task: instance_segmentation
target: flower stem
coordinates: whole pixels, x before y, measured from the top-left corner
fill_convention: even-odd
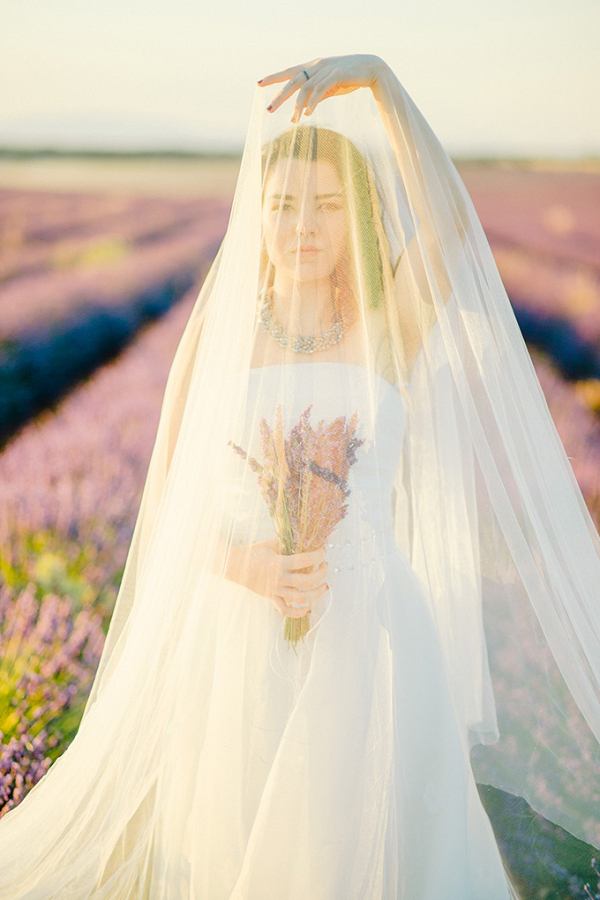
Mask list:
[[[296,645],[300,639],[302,641],[310,629],[310,612],[301,617],[286,617],[284,633],[284,637],[291,645],[296,653]]]

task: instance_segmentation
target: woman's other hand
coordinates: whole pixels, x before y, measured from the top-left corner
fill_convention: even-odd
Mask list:
[[[226,577],[269,599],[282,616],[301,617],[310,612],[311,603],[323,595],[328,589],[328,585],[324,582],[327,572],[327,564],[325,560],[326,548],[289,555],[281,554],[281,545],[278,537],[270,540],[255,543],[245,546],[231,545],[229,552],[226,571]],[[316,567],[312,572],[300,571]]]
[[[381,58],[374,55],[362,54],[349,55],[321,58],[277,72],[262,78],[258,83],[261,87],[285,81],[285,85],[274,98],[267,109],[273,112],[287,99],[298,91],[291,122],[297,123],[304,109],[306,115],[310,115],[321,100],[337,95],[349,93],[361,87],[375,88],[379,74],[387,66]]]

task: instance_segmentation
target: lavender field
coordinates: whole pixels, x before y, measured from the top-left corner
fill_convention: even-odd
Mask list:
[[[97,666],[127,554],[154,439],[168,370],[206,270],[226,227],[231,193],[201,194],[190,197],[0,189],[0,384],[15,387],[14,400],[0,404],[0,431],[4,427],[5,443],[0,454],[0,816],[20,801],[74,737]],[[554,420],[593,519],[600,526],[600,218],[600,172],[554,172],[466,165],[459,167],[488,235],[502,276],[530,346],[533,362]],[[586,897],[583,878],[566,871],[553,875],[563,893],[531,893],[531,897]],[[120,344],[102,338],[97,311],[122,324]],[[31,367],[30,349],[42,347],[50,363],[24,381],[20,375]],[[79,339],[81,345],[68,377],[59,371],[68,346]],[[29,414],[16,418],[10,411],[28,389]],[[46,394],[35,386],[55,373],[57,390]],[[573,789],[582,789],[574,772]],[[140,313],[150,305],[153,315]]]
[[[0,443],[19,426],[124,347],[145,323],[158,317],[193,286],[199,284],[218,247],[229,216],[230,198],[215,196],[176,198],[47,191],[21,191],[0,188]]]
[[[564,374],[571,378],[600,377],[600,194],[600,174],[596,171],[550,171],[533,167],[473,167],[462,167],[461,172],[490,242],[501,275],[525,337],[546,348]]]

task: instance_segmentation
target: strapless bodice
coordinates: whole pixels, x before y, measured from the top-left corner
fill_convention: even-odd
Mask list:
[[[356,462],[350,466],[347,483],[349,488],[347,519],[356,522],[357,517],[379,530],[392,531],[391,497],[404,437],[407,411],[407,401],[400,386],[393,385],[382,377],[358,365],[331,362],[267,366],[250,370],[245,419],[234,442],[259,461],[263,460],[260,433],[260,420],[264,418],[269,425],[273,425],[277,407],[281,406],[284,434],[288,433],[298,422],[300,415],[310,406],[310,424],[315,429],[321,421],[327,424],[344,415],[348,423],[356,413],[355,436],[362,441],[355,454]],[[237,473],[231,488],[235,496],[236,518],[235,531],[241,541],[245,540],[243,520],[256,522],[262,518],[261,526],[254,539],[264,539],[273,535],[273,526],[263,498],[257,505],[258,490],[256,475],[238,456]]]

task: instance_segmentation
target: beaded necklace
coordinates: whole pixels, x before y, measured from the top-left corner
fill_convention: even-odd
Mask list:
[[[326,331],[318,335],[306,335],[290,334],[276,318],[273,312],[273,301],[270,289],[260,292],[262,302],[259,315],[259,319],[263,328],[283,350],[289,348],[294,352],[311,354],[337,344],[342,339],[347,329],[355,322],[355,317],[347,319],[340,315],[338,303],[339,292],[336,287],[336,302],[334,303],[335,313],[333,325]]]

